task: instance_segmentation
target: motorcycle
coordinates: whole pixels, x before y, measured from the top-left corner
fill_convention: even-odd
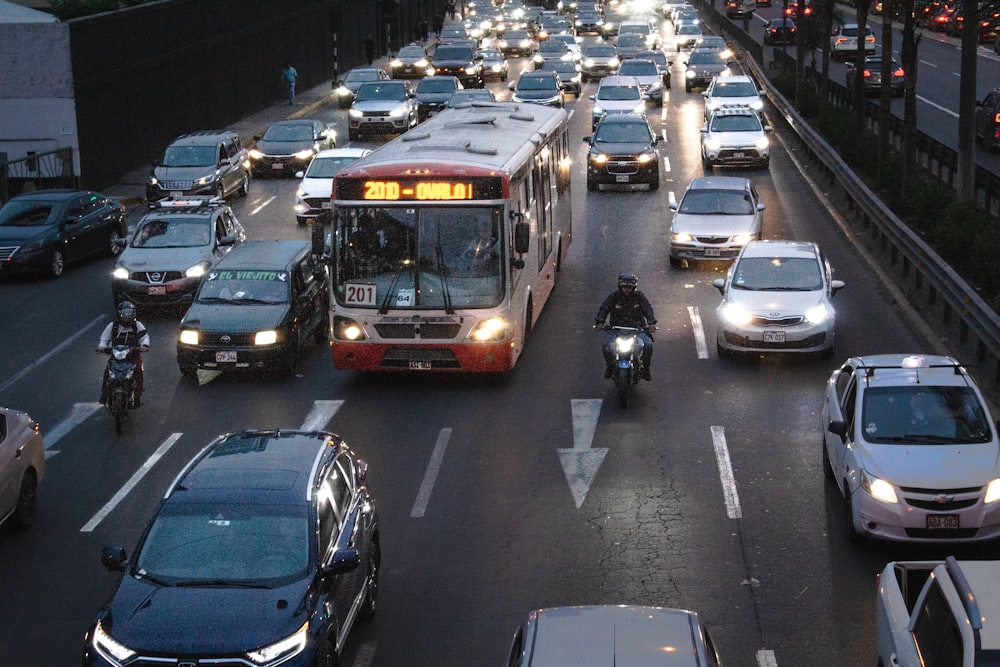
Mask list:
[[[627,408],[632,388],[638,384],[643,375],[643,371],[638,334],[649,331],[644,328],[613,326],[606,329],[615,332],[612,347],[615,357],[612,379],[616,385],[620,408]]]
[[[114,345],[107,349],[96,351],[111,355],[107,367],[108,376],[107,399],[105,406],[115,420],[116,434],[121,436],[125,422],[129,420],[129,411],[133,406],[135,375],[136,368],[131,353],[140,351],[140,348],[126,345]]]

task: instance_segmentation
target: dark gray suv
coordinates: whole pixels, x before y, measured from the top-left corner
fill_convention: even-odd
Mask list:
[[[213,195],[222,199],[235,193],[246,197],[251,177],[251,165],[248,153],[237,133],[230,131],[209,130],[189,133],[176,138],[169,144],[161,158],[154,163],[154,169],[147,181],[146,192],[147,200],[154,201],[168,197],[178,198],[190,195]]]

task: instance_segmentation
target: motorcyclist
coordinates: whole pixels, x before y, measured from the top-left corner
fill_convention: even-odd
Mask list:
[[[143,387],[144,370],[141,352],[148,351],[150,343],[149,335],[144,325],[136,319],[136,308],[130,301],[124,301],[118,305],[116,320],[108,324],[101,335],[97,349],[98,352],[105,352],[115,345],[127,345],[134,349],[129,353],[129,358],[135,366],[132,407],[136,408],[142,405],[141,398]],[[109,373],[106,367],[102,383],[101,399],[100,403],[106,404],[108,399],[109,383]]]
[[[656,330],[656,320],[651,304],[642,292],[637,289],[638,280],[634,273],[626,272],[618,276],[618,289],[607,297],[601,305],[596,316],[595,328],[605,330],[603,352],[606,362],[605,378],[613,377],[615,370],[615,357],[613,349],[615,335],[611,328],[618,326],[644,329],[637,334],[640,358],[643,368],[642,377],[647,381],[651,380],[650,368],[653,349],[653,340],[649,333]]]

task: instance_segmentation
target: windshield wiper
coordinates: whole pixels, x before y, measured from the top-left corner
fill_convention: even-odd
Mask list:
[[[220,579],[202,580],[195,579],[176,582],[174,585],[178,587],[195,587],[218,588],[235,588],[258,589],[266,589],[271,587],[258,582],[243,580],[228,580]]]
[[[440,235],[440,225],[438,225],[438,233],[437,242],[435,247],[436,261],[436,267],[439,279],[441,281],[445,312],[450,315],[455,313],[452,305],[446,272],[446,266],[444,261],[443,252]]]

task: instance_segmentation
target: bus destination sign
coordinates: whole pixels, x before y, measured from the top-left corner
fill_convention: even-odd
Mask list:
[[[501,180],[496,177],[468,177],[460,179],[431,179],[408,177],[393,179],[344,178],[337,178],[336,199],[352,201],[449,201],[495,199],[502,198]]]

